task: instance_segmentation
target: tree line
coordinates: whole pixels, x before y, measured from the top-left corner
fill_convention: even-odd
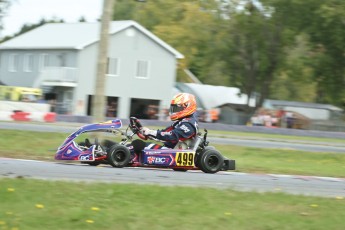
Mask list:
[[[267,98],[285,100],[333,104],[345,108],[345,0],[256,0],[155,0],[137,1],[117,0],[113,16],[113,20],[124,20],[128,19],[137,21],[186,56],[179,66],[178,81],[189,81],[182,69],[187,68],[203,82],[207,84],[239,87],[241,91],[253,97],[258,97],[258,107]]]
[[[345,1],[341,0],[202,0],[117,0],[114,8],[112,20],[135,20],[183,54],[186,58],[179,62],[177,81],[190,82],[184,70],[188,69],[202,82],[206,84],[230,86],[240,88],[243,93],[258,99],[257,107],[261,106],[264,99],[273,99],[331,104],[345,108]],[[18,34],[22,33],[39,25],[25,26]],[[46,20],[39,23],[44,24]]]

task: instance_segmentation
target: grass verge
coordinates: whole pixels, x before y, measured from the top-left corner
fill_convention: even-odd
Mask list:
[[[298,196],[279,193],[267,193],[263,194],[248,192],[239,192],[228,190],[219,190],[207,188],[164,187],[158,186],[96,183],[92,184],[55,181],[45,181],[19,178],[17,179],[0,179],[0,229],[85,229],[174,229],[215,229],[219,230],[226,229],[247,230],[286,229],[321,230],[325,229],[340,230],[344,228],[345,211],[345,200],[341,198],[335,199]]]

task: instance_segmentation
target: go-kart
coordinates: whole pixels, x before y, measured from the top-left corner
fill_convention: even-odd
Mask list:
[[[139,120],[133,116],[129,120],[129,124],[126,130],[122,132],[122,121],[119,119],[111,120],[100,123],[84,125],[68,136],[56,152],[55,159],[60,160],[77,161],[94,166],[101,164],[110,164],[111,166],[119,168],[124,167],[139,167],[162,168],[169,168],[175,171],[200,170],[206,173],[215,173],[219,171],[235,170],[235,161],[222,156],[220,152],[213,147],[208,145],[206,128],[204,134],[199,133],[194,138],[184,142],[179,142],[174,149],[145,149],[146,144],[143,140],[151,139],[141,133],[142,126]],[[87,132],[101,132],[114,134],[115,136],[119,135],[124,136],[119,143],[106,139],[100,142],[97,137],[92,144],[88,138],[80,142],[76,142],[77,137]],[[142,139],[132,139],[136,135]]]

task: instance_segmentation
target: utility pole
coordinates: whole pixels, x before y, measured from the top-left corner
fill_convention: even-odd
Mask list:
[[[106,102],[105,93],[106,73],[107,71],[108,53],[109,27],[113,11],[115,6],[116,0],[103,0],[103,9],[101,21],[101,25],[99,45],[98,56],[97,70],[97,74],[95,82],[95,89],[94,96],[92,102],[92,112],[93,122],[96,123],[104,121],[105,117]]]

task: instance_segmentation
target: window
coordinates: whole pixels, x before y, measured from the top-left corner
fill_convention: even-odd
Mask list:
[[[57,56],[58,60],[57,66],[65,67],[67,64],[67,54],[65,53],[61,53]]]
[[[40,65],[39,63],[40,67],[40,70],[42,70],[46,67],[50,65],[50,60],[48,59],[50,59],[48,54],[41,54],[40,57]]]
[[[109,76],[119,76],[119,59],[117,58],[108,58],[108,62],[107,73]]]
[[[34,64],[34,56],[31,54],[26,54],[24,55],[23,64],[23,68],[25,72],[32,72]]]
[[[19,67],[19,58],[18,54],[10,54],[9,57],[9,66],[8,70],[11,72],[17,72],[17,71]]]
[[[148,78],[149,76],[149,62],[147,61],[140,60],[137,62],[136,77],[139,78]]]

